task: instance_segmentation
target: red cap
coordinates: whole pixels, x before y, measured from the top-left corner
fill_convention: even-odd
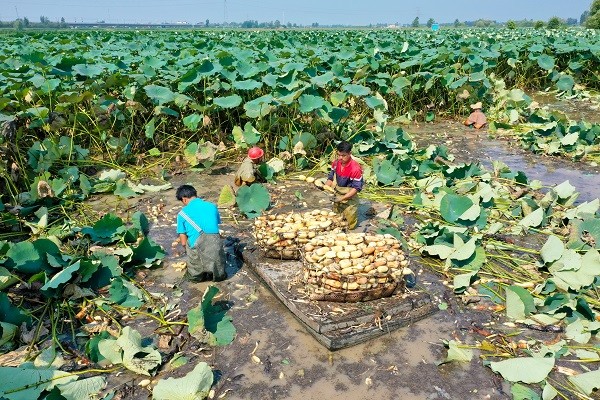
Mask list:
[[[260,147],[254,146],[248,150],[248,157],[253,160],[261,158],[264,154],[264,152]]]

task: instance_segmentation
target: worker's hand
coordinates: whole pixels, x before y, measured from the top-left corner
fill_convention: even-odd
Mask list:
[[[344,197],[345,196],[334,196],[333,198],[333,202],[336,203],[343,202],[345,200]]]

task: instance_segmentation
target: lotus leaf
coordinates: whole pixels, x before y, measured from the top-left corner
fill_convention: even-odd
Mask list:
[[[96,397],[106,386],[106,381],[104,377],[97,376],[58,385],[58,389],[62,397],[67,400],[88,400]]]
[[[176,96],[174,92],[173,92],[168,88],[162,86],[154,85],[148,85],[143,87],[147,95],[155,104],[162,105],[167,104],[174,101]]]
[[[195,113],[184,117],[182,121],[185,126],[189,129],[193,131],[197,130],[199,125],[203,120],[203,116]]]
[[[568,91],[572,90],[575,84],[575,82],[572,76],[567,74],[565,74],[560,76],[559,80],[557,81],[556,86],[559,90],[564,91]]]
[[[55,386],[68,383],[77,380],[77,375],[53,369],[40,369],[28,367],[0,367],[0,381],[2,384],[0,387],[0,397],[9,400],[25,400],[38,399],[42,392],[52,390]]]
[[[214,98],[213,101],[214,103],[222,108],[228,109],[230,108],[234,108],[240,105],[242,101],[242,98],[238,95],[230,95],[230,96]]]
[[[100,354],[113,364],[121,364],[128,369],[139,374],[150,376],[150,373],[158,367],[162,361],[161,355],[155,348],[150,346],[144,347],[141,343],[141,334],[127,326],[123,328],[120,336],[116,339],[104,339],[99,341],[98,348]]]
[[[527,290],[519,286],[513,286],[506,287],[506,309],[507,317],[518,320],[522,320],[527,316],[536,311],[536,308],[533,297]]]
[[[596,390],[600,389],[600,369],[588,372],[577,375],[567,377],[569,381],[580,389],[584,393],[589,396]]]
[[[543,69],[549,71],[553,69],[555,65],[555,61],[553,57],[545,54],[543,54],[538,56],[537,61],[538,65]]]
[[[194,369],[182,378],[169,378],[159,380],[153,390],[153,400],[203,400],[207,398],[213,382],[213,373],[210,367],[204,362],[200,362]]]
[[[235,204],[236,200],[235,193],[233,189],[230,185],[224,185],[220,193],[219,198],[217,203],[219,207],[233,207]]]
[[[473,201],[469,197],[458,195],[452,193],[448,193],[442,198],[440,206],[440,212],[443,218],[447,221],[453,223],[458,221],[463,214],[473,206]]]
[[[540,397],[537,392],[530,388],[516,382],[511,388],[512,400],[540,400]]]
[[[236,334],[236,330],[231,322],[232,318],[227,314],[227,310],[220,305],[212,303],[213,298],[219,291],[217,287],[213,286],[209,286],[204,293],[200,304],[195,308],[188,312],[189,331],[191,335],[213,346],[222,346],[227,345],[232,342]]]
[[[250,186],[242,186],[238,191],[236,197],[236,202],[241,211],[249,218],[254,218],[258,216],[270,206],[270,196],[267,190],[263,185],[255,183]]]
[[[261,133],[253,127],[251,123],[247,122],[244,127],[243,134],[242,133],[245,144],[252,145],[259,143],[261,137]]]
[[[551,263],[560,259],[565,249],[563,242],[557,237],[553,235],[550,235],[541,250],[541,257],[545,263]]]
[[[521,358],[514,358],[497,362],[491,362],[490,367],[493,371],[501,374],[503,378],[511,382],[536,383],[543,381],[554,367],[555,362],[555,358],[541,358],[523,357]]]
[[[447,344],[448,350],[447,357],[439,364],[441,364],[453,361],[466,362],[471,362],[473,355],[473,350],[468,348],[460,347],[460,343],[454,340],[450,340]]]

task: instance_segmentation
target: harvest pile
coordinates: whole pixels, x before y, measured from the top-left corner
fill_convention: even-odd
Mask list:
[[[404,273],[411,273],[407,267],[409,262],[401,248],[400,242],[390,234],[340,233],[331,233],[317,236],[309,241],[304,247],[304,277],[311,299],[346,302],[366,301],[392,295],[399,285],[404,289]]]
[[[300,213],[293,212],[282,214],[274,214],[263,216],[256,218],[254,226],[254,234],[257,244],[264,250],[267,257],[287,259],[300,259],[300,254],[299,249],[305,244],[318,235],[330,232],[339,233],[348,226],[343,217],[329,210],[313,210],[308,212]]]

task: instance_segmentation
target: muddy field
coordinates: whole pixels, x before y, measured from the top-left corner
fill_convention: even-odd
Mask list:
[[[427,291],[435,304],[446,303],[449,307],[405,328],[384,334],[380,338],[332,353],[319,344],[247,267],[229,268],[227,280],[216,285],[221,289],[218,299],[228,306],[238,335],[232,344],[223,348],[205,348],[184,334],[174,338],[161,349],[165,353],[183,352],[190,359],[188,364],[172,372],[161,372],[158,377],[184,375],[200,360],[209,362],[217,372],[218,380],[214,387],[213,398],[242,399],[370,399],[374,398],[447,399],[511,399],[509,386],[476,358],[470,363],[438,364],[446,355],[442,340],[455,339],[467,344],[483,340],[487,329],[508,333],[516,329],[504,325],[501,314],[491,312],[486,304],[466,302],[456,296],[435,276],[419,265],[419,259],[413,256],[411,267],[419,276],[416,291]],[[580,202],[600,197],[600,186],[596,168],[555,158],[542,157],[523,151],[509,141],[490,138],[485,131],[478,132],[449,121],[440,123],[406,126],[405,130],[412,134],[419,145],[444,142],[460,163],[479,160],[488,168],[492,160],[501,160],[514,169],[522,170],[532,179],[539,179],[548,185],[568,180],[581,191]],[[183,272],[173,268],[172,264],[181,260],[181,248],[171,248],[175,235],[175,216],[180,207],[174,196],[174,189],[154,196],[137,198],[127,205],[111,203],[109,198],[95,205],[98,209],[152,212],[153,206],[161,210],[161,216],[153,221],[150,235],[170,252],[161,268],[145,272],[137,276],[151,292],[162,292],[179,299],[179,306],[184,312],[197,305],[208,283],[191,284],[182,280]],[[274,210],[305,209],[330,207],[328,196],[300,181],[284,181],[269,186]],[[193,172],[172,176],[173,187],[186,183],[194,185],[202,198],[216,202],[221,188],[232,182],[236,164],[220,166],[209,174]],[[222,210],[224,236],[239,238],[243,246],[253,246],[248,220],[230,210]],[[112,377],[112,385],[119,389],[121,398],[146,399],[151,393],[126,377]],[[387,205],[361,202],[362,220],[357,230],[375,229],[367,215],[386,214]],[[140,321],[136,329],[149,336],[153,334],[154,325],[148,321]],[[558,334],[547,332],[525,332],[547,341],[554,340]],[[261,360],[259,364],[252,360],[253,354]],[[296,191],[301,192],[303,200],[299,200]]]

